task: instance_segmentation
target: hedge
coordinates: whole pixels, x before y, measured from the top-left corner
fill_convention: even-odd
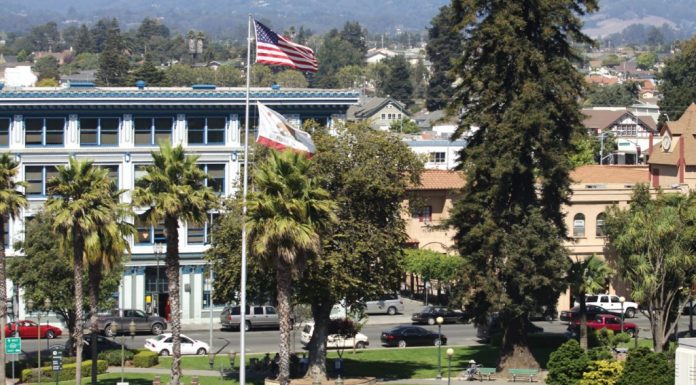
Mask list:
[[[75,378],[75,374],[76,364],[64,364],[60,374],[59,381],[67,381]],[[24,369],[21,373],[21,381],[33,383],[38,382],[38,369],[33,368],[31,369]],[[42,378],[47,379],[54,379],[54,373],[51,366],[46,367],[42,367]],[[82,372],[84,376],[91,376],[91,360],[82,361]],[[98,374],[106,373],[108,366],[107,362],[102,360],[97,360],[97,368]]]
[[[141,351],[133,356],[133,366],[146,368],[156,366],[159,362],[159,357],[157,353],[150,351]]]
[[[122,355],[122,349],[113,349],[109,350],[103,351],[98,354],[98,359],[107,361],[110,366],[120,366],[122,362],[121,353]],[[123,357],[124,361],[132,361],[134,354],[131,350],[124,349],[123,353]]]

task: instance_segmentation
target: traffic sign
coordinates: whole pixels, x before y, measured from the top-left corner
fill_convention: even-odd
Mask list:
[[[8,354],[20,354],[21,352],[21,338],[15,337],[7,337],[5,342],[5,353]]]

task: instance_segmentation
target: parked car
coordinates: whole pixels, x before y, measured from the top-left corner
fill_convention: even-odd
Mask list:
[[[447,337],[436,332],[432,332],[422,327],[416,326],[399,326],[383,331],[380,338],[382,345],[389,346],[397,346],[402,348],[408,346],[416,346],[431,345],[433,346],[446,345],[447,341]]]
[[[153,338],[147,339],[144,344],[145,348],[162,356],[167,356],[172,354],[173,344],[173,338],[171,333],[164,333]],[[180,335],[181,345],[181,355],[205,355],[209,350],[209,345],[202,341],[193,339],[182,334]]]
[[[279,318],[275,307],[268,305],[256,305],[246,307],[245,316],[245,321],[244,326],[246,331],[259,328],[279,328]],[[224,308],[220,316],[221,330],[238,329],[240,325],[240,306],[228,306]]]
[[[369,300],[365,302],[365,313],[370,314],[383,314],[394,315],[404,312],[404,306],[403,299],[398,294],[392,293],[390,294],[385,294],[374,300]]]
[[[114,335],[111,325],[116,323],[117,327],[117,333],[128,333],[131,321],[136,325],[136,332],[148,332],[159,336],[163,331],[167,329],[167,323],[165,318],[155,315],[147,315],[144,311],[135,309],[113,309],[110,313],[98,315],[97,320],[99,330],[103,331],[104,335],[110,337]]]
[[[560,316],[560,320],[566,322],[571,322],[579,319],[580,313],[580,306],[575,306],[569,310],[561,312]],[[586,308],[587,319],[594,319],[596,315],[603,314],[611,314],[612,312],[600,306],[592,305],[587,305]],[[620,311],[616,314],[620,314]]]
[[[616,314],[621,314],[622,308],[626,318],[633,318],[639,308],[638,304],[630,301],[625,301],[622,305],[619,296],[606,294],[602,294],[598,295],[586,295],[586,304],[589,305],[601,306],[610,312]],[[580,304],[576,301],[574,305],[577,306]]]
[[[605,328],[617,332],[621,332],[621,319],[619,316],[608,314],[599,314],[593,319],[589,319],[587,322],[588,329],[599,330]],[[623,324],[623,331],[633,336],[638,333],[638,328],[636,324],[624,321]],[[569,330],[576,334],[580,324],[580,320],[576,320],[569,326]]]
[[[52,339],[58,337],[62,334],[62,330],[59,328],[54,326],[43,324],[39,325],[33,321],[29,320],[22,320],[14,322],[9,322],[5,327],[5,336],[19,337],[25,339],[36,338],[40,335],[43,339]]]
[[[463,312],[442,307],[427,306],[422,308],[420,312],[412,314],[412,322],[416,324],[422,324],[435,325],[438,317],[443,317],[443,323],[450,323],[465,322],[465,315]]]
[[[499,317],[498,313],[494,313],[487,316],[486,324],[477,325],[477,338],[481,341],[486,343],[490,341],[491,336],[495,334],[502,333],[502,328]],[[541,333],[545,330],[541,327],[534,325],[531,321],[527,320],[526,325],[526,330],[528,334]]]
[[[367,336],[359,332],[353,337],[347,337],[347,338],[337,334],[329,334],[327,338],[327,348],[350,348],[354,347],[360,349],[366,348],[369,344],[369,340]],[[301,342],[304,346],[308,345],[312,336],[314,329],[314,322],[309,322],[302,327]]]

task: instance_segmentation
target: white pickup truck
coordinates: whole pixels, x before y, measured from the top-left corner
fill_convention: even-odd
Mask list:
[[[586,295],[586,305],[593,305],[602,307],[612,313],[621,314],[622,307],[626,318],[633,318],[638,310],[638,304],[634,302],[625,301],[622,306],[619,296],[606,294],[602,294],[598,295]],[[579,305],[576,300],[575,306]]]

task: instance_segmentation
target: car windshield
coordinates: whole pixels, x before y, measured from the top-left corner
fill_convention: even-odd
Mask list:
[[[158,342],[162,340],[168,336],[163,334],[162,334],[160,335],[159,335],[153,338],[153,340],[158,341]]]

